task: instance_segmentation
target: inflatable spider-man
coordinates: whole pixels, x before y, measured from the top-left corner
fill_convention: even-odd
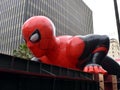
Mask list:
[[[83,36],[73,36],[67,35],[55,37],[55,27],[52,21],[48,18],[44,16],[34,16],[25,21],[25,22],[22,27],[22,33],[23,37],[26,42],[27,46],[31,51],[34,55],[35,57],[39,58],[40,61],[47,64],[57,65],[58,66],[68,68],[79,70],[83,70],[85,72],[94,73],[98,73],[107,74],[105,73],[114,74],[120,74],[120,66],[111,58],[107,56],[106,56],[109,49],[109,40],[108,36],[104,35],[96,35],[92,34]]]

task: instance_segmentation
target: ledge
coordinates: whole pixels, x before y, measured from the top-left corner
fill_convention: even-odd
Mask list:
[[[56,66],[46,64],[39,62],[37,62],[33,61],[20,58],[4,54],[0,54],[0,72],[7,72],[16,73],[28,75],[42,76],[57,77],[62,78],[60,77],[64,78],[79,79],[89,80],[93,80],[93,75],[91,74],[80,71],[70,69]]]

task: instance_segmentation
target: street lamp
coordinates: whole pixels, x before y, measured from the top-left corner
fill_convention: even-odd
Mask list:
[[[118,9],[118,5],[116,0],[113,0],[114,2],[115,14],[116,18],[116,22],[118,31],[119,42],[120,44],[120,22]]]

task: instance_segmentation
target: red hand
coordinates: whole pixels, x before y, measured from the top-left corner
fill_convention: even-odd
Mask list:
[[[100,65],[95,64],[92,64],[85,66],[83,71],[85,72],[98,74],[99,73],[103,74],[107,74],[107,71],[103,69]]]

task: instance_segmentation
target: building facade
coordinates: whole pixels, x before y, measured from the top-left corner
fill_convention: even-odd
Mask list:
[[[118,40],[117,40],[113,38],[111,39],[110,40],[110,48],[108,54],[108,56],[112,57],[115,61],[116,59],[116,63],[117,61],[120,65],[120,48]]]
[[[21,27],[25,20],[26,20],[32,16],[39,15],[44,15],[48,17],[54,22],[56,29],[56,35],[67,35],[65,34],[72,35],[84,35],[93,33],[93,25],[92,12],[89,7],[87,7],[85,3],[81,0],[0,0],[0,21],[0,51],[1,53],[12,54],[12,51],[15,49],[23,42],[21,34]]]

